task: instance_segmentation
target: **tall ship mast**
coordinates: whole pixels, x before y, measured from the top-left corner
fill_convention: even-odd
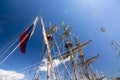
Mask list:
[[[55,36],[57,33],[58,26],[56,25],[50,26],[50,29],[47,31],[46,31],[43,19],[42,20],[42,16],[41,15],[40,19],[42,26],[42,30],[44,39],[44,43],[46,47],[47,55],[47,80],[103,80],[101,77],[99,79],[95,74],[95,73],[91,67],[90,68],[91,64],[100,56],[98,54],[95,56],[89,59],[86,59],[85,56],[83,49],[90,43],[93,41],[91,40],[90,40],[84,43],[80,42],[77,41],[79,40],[75,37],[72,42],[70,39],[71,33],[72,32],[73,26],[69,28],[68,28],[66,24],[62,25],[63,27],[63,32],[56,40]],[[63,73],[67,72],[65,74],[69,76],[66,78],[63,76],[62,75],[62,79],[59,73],[57,75],[57,72],[55,68],[56,68],[53,64],[54,60],[57,60],[55,59],[62,61],[61,63],[64,67],[64,69],[65,69]],[[63,48],[67,49],[65,50],[67,51],[64,51],[61,55],[61,50],[59,48],[59,41],[62,41],[63,39],[64,43]],[[55,44],[56,45],[56,49],[58,49],[57,56],[53,57],[52,55],[53,53],[52,48]],[[68,62],[70,65],[72,69],[70,70],[69,70],[65,61],[65,60],[69,58]],[[35,76],[37,77],[33,80],[40,80],[38,76]],[[72,71],[72,75],[71,73]],[[52,75],[52,79],[51,78]],[[60,29],[60,26],[59,27]]]
[[[106,77],[104,76],[97,76],[96,72],[95,71],[91,66],[92,66],[92,62],[93,64],[99,56],[99,54],[89,59],[87,59],[85,54],[84,53],[84,48],[86,48],[92,41],[93,40],[89,40],[86,42],[80,42],[77,37],[78,36],[71,37],[72,31],[74,28],[74,26],[68,27],[68,25],[63,22],[59,25],[50,25],[47,28],[42,17],[42,15],[38,15],[34,21],[30,26],[26,28],[25,32],[20,36],[20,42],[10,53],[10,54],[5,57],[0,63],[1,64],[7,60],[19,46],[22,53],[25,53],[25,50],[26,42],[30,39],[34,32],[38,21],[40,21],[42,30],[42,33],[41,33],[43,36],[44,44],[43,51],[42,49],[40,55],[44,55],[41,59],[42,61],[27,68],[22,70],[23,71],[27,71],[32,74],[31,80],[102,80]],[[11,48],[12,45],[14,45],[14,43],[8,47],[9,48]],[[4,79],[7,80],[7,77]],[[11,76],[15,76],[14,74]],[[6,49],[5,53],[7,51]],[[34,72],[34,73],[32,72],[33,70]],[[27,80],[25,79],[24,79],[22,80]],[[44,63],[45,65],[42,64]]]

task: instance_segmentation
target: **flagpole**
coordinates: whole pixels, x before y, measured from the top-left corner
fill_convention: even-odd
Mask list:
[[[47,65],[47,80],[50,80],[50,70],[51,66],[52,68],[53,79],[56,80],[56,77],[55,70],[52,64],[53,63],[51,53],[49,41],[48,41],[46,32],[44,23],[41,15],[40,18],[42,27],[43,35],[45,43],[45,44],[47,47],[48,58]]]

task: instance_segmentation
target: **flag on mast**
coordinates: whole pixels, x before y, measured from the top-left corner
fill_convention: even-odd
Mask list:
[[[26,45],[28,41],[32,36],[33,35],[36,28],[36,27],[39,17],[37,16],[34,21],[30,26],[28,26],[24,32],[20,37],[20,41],[21,45],[20,43],[20,49],[22,53],[23,53],[27,52],[25,51],[26,49]]]

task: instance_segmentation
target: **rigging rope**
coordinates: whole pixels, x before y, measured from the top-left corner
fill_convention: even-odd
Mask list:
[[[20,73],[24,73],[22,72],[28,71],[37,67],[38,69],[39,65],[43,62],[41,62],[42,58],[41,58],[40,62],[38,62],[34,64],[23,69],[18,71]],[[11,77],[17,74],[13,74],[8,77]],[[46,54],[42,54],[43,58],[45,55]]]
[[[3,52],[0,56],[1,59],[3,55],[15,44],[19,39],[16,39],[8,48],[4,51]]]
[[[8,59],[13,53],[20,45],[28,36],[27,34],[22,41],[9,53],[0,63],[0,65]]]
[[[52,48],[53,48],[53,53],[55,53],[54,45]],[[57,66],[53,59],[53,61],[55,65],[54,65],[54,67]],[[60,78],[60,74],[58,73],[58,78]],[[56,68],[56,69],[59,72],[59,68]],[[59,79],[58,79],[59,80]]]
[[[55,43],[57,47],[58,52],[62,60],[63,61],[64,60],[59,49],[59,47],[54,36],[55,35],[53,35],[55,42]],[[69,77],[70,77],[71,80],[72,78],[70,74],[69,69],[68,71],[66,64],[64,63],[66,62],[62,62],[67,72]]]
[[[15,37],[13,37],[5,46],[4,45],[5,49],[3,47],[3,51],[1,55],[0,56],[1,59],[3,55],[16,43],[19,39],[19,37],[17,37],[25,28],[25,26],[23,29],[18,32],[15,36]],[[15,40],[14,42],[12,41]],[[12,42],[13,42],[13,43],[12,44]]]

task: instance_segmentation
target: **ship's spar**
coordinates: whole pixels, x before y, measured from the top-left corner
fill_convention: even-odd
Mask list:
[[[55,34],[57,29],[56,27],[58,26],[54,26],[49,29],[51,30],[48,30],[48,33],[45,29],[45,26],[43,21],[42,16],[40,18],[42,26],[43,35],[45,44],[47,48],[47,55],[48,55],[47,59],[48,57],[47,61],[48,59],[47,64],[47,80],[50,80],[50,69],[52,70],[53,78],[53,80],[60,80],[60,78],[57,78],[56,71],[55,73],[55,68],[53,66],[53,60],[56,59],[63,60],[69,57],[70,57],[70,59],[73,71],[74,77],[75,78],[70,77],[70,75],[69,71],[66,69],[67,72],[70,78],[68,79],[73,80],[79,80],[82,78],[83,79],[89,80],[93,79],[91,80],[96,80],[98,79],[94,76],[94,72],[90,69],[90,64],[91,64],[97,59],[99,55],[96,56],[92,58],[87,60],[85,58],[85,54],[84,56],[83,50],[92,40],[87,41],[89,42],[83,43],[78,43],[77,39],[75,39],[76,44],[73,48],[73,43],[71,42],[69,38],[71,31],[73,28],[74,27],[69,27],[71,28],[67,29],[67,25],[64,25],[64,33],[59,37],[59,41],[60,39],[64,39],[66,43],[65,42],[65,46],[67,50],[67,51],[61,55],[55,56],[57,57],[52,57],[51,52],[51,46],[55,44],[56,43],[57,45],[57,40],[52,41],[53,39],[54,32]],[[74,61],[75,60],[74,55],[78,54],[76,53],[79,53],[79,57],[81,61],[77,60],[78,63],[76,65]],[[77,72],[75,67],[79,67],[81,75],[81,78],[78,76],[78,72]],[[38,78],[40,77],[36,76],[35,80],[39,80]],[[67,68],[65,64],[64,62],[65,69],[66,68]]]
[[[42,32],[44,40],[45,47],[44,52],[45,53],[47,53],[47,74],[46,78],[47,80],[51,80],[51,72],[52,74],[52,80],[96,80],[100,80],[104,79],[100,77],[100,79],[96,77],[94,72],[91,68],[90,66],[99,56],[100,55],[96,55],[96,56],[91,58],[87,60],[85,57],[83,50],[91,41],[92,43],[92,40],[90,40],[84,43],[80,42],[78,42],[78,40],[75,36],[72,42],[71,38],[70,40],[71,33],[73,29],[73,26],[69,28],[68,29],[67,25],[62,25],[63,27],[63,33],[56,39],[54,35],[56,35],[57,31],[58,25],[56,25],[50,26],[50,29],[48,30],[45,29],[45,25],[43,20],[41,15],[40,18],[42,28]],[[60,60],[64,67],[63,72],[66,72],[68,77],[65,79],[64,74],[62,77],[62,79],[61,79],[61,75],[59,73],[57,76],[56,70],[54,65],[53,67],[53,61],[56,59]],[[36,66],[36,71],[32,79],[33,80],[40,80],[41,76],[40,77],[40,72],[39,68],[41,64],[41,62],[37,63],[29,68],[34,67]],[[57,56],[52,56],[52,52],[53,53],[51,50],[54,45],[56,45],[56,50],[57,48],[58,52]],[[61,52],[59,44],[59,41],[63,41],[62,40],[66,43],[64,45],[63,43],[63,48],[66,48],[66,51]],[[69,71],[68,66],[65,61],[68,58],[70,58],[69,63],[70,67],[72,67],[72,70],[70,70]],[[8,55],[9,56],[5,58],[1,63],[2,63],[10,56]],[[17,48],[22,42],[15,48],[16,50]],[[37,21],[34,22],[34,23],[36,27],[36,23]],[[78,55],[78,58],[77,58],[74,56]],[[77,67],[79,70],[79,71],[76,69]],[[14,74],[11,76],[15,76]],[[11,55],[13,52],[12,50]],[[24,41],[25,37],[23,40]]]

